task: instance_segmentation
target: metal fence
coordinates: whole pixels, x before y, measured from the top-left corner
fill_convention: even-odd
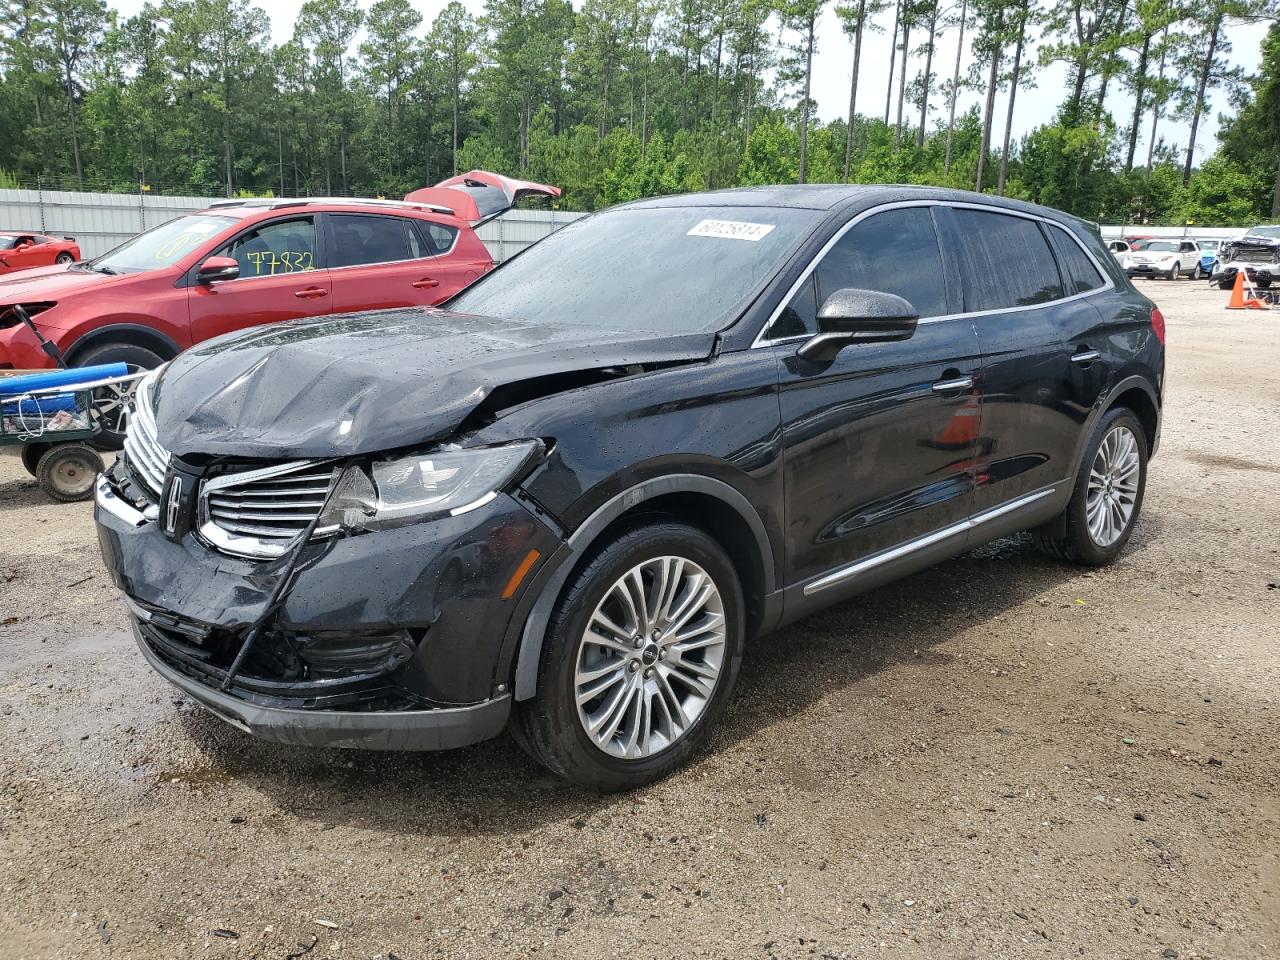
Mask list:
[[[106,252],[138,233],[179,216],[205,209],[212,203],[226,198],[140,194],[89,193],[56,191],[0,189],[0,230],[19,230],[75,237],[85,258],[92,258]],[[576,212],[516,209],[480,227],[478,232],[496,261],[504,260],[583,214]]]
[[[176,217],[206,208],[210,203],[226,198],[185,196],[2,189],[0,193],[0,230],[24,230],[76,237],[85,258],[97,256],[142,231]],[[585,214],[576,212],[517,209],[480,227],[478,232],[496,261],[500,262]],[[1247,229],[1239,227],[1103,225],[1100,232],[1107,238],[1141,236],[1147,237],[1232,238],[1243,236]]]

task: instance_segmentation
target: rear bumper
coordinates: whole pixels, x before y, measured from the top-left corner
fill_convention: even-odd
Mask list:
[[[290,709],[257,705],[206,686],[173,669],[153,651],[133,621],[133,631],[142,654],[154,670],[210,712],[243,731],[271,741],[305,746],[387,750],[445,750],[469,745],[497,736],[506,725],[511,709],[510,694],[469,706],[407,711],[359,712]]]

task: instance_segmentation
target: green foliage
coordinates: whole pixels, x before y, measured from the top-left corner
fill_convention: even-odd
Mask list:
[[[1225,27],[1263,17],[1268,0],[1212,0],[1204,10],[1166,0],[967,0],[962,64],[938,35],[959,28],[957,7],[928,0],[834,0],[835,15],[850,40],[881,32],[898,18],[889,124],[877,116],[882,105],[863,96],[835,123],[818,122],[811,98],[811,51],[828,43],[817,24],[824,0],[487,0],[482,18],[452,0],[427,24],[414,0],[305,0],[288,42],[273,46],[262,0],[149,0],[134,17],[122,19],[101,0],[0,0],[0,171],[0,184],[52,187],[231,195],[363,194],[394,197],[468,168],[490,169],[562,186],[561,207],[591,209],[648,196],[745,185],[797,182],[916,183],[972,188],[981,165],[988,190],[1005,174],[1005,192],[1101,221],[1247,223],[1280,212],[1280,27],[1270,26],[1259,75],[1242,87],[1225,43],[1209,44],[1205,16]],[[1018,39],[1026,39],[1016,87],[1034,86],[1036,68],[1054,60],[1067,65],[1060,112],[1002,152]],[[1203,113],[1210,96],[1231,98],[1218,153],[1184,177],[1185,144],[1165,144],[1158,130],[1167,119]],[[979,101],[947,124],[953,74]],[[848,66],[854,89],[870,83],[866,58]],[[1128,92],[1122,117],[1108,112],[1108,91]],[[1155,138],[1148,163],[1135,145]]]

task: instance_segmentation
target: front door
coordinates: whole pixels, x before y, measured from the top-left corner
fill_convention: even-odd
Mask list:
[[[324,265],[314,216],[303,216],[268,221],[246,230],[213,254],[234,258],[240,266],[239,279],[205,284],[191,282],[188,288],[192,342],[196,343],[232,331],[260,324],[327,314],[331,309],[331,289],[328,271]]]
[[[840,567],[964,521],[972,511],[975,451],[979,430],[980,351],[973,326],[966,318],[946,319],[955,309],[932,213],[928,206],[911,206],[875,213],[855,224],[828,251],[769,332],[780,363],[789,584],[806,583]],[[907,298],[922,317],[913,337],[903,342],[848,345],[828,364],[798,357],[796,350],[815,329],[815,309],[834,290],[851,287],[889,292]]]

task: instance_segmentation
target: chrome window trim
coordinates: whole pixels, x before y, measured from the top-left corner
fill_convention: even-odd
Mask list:
[[[1057,486],[1043,489],[1011,500],[954,524],[838,568],[803,585],[803,596],[809,596],[845,582],[884,564],[909,555],[919,550],[967,532],[983,524],[1020,509],[1053,494]]]
[[[282,218],[262,221],[249,227],[218,246],[214,251],[198,259],[191,273],[191,283],[200,283],[196,278],[200,264],[210,257],[223,255],[217,251],[227,249],[240,238],[265,227],[309,220],[317,241],[313,246],[313,258],[320,250],[320,225],[316,219],[317,214],[312,212],[286,216]],[[222,285],[239,284],[247,282],[288,277],[304,277],[310,274],[327,272],[328,267],[313,267],[309,270],[301,271],[289,271],[277,274],[246,276],[239,276],[234,279],[212,281]]]
[[[433,221],[394,214],[376,214],[367,212],[339,211],[331,211],[324,214],[328,217],[346,216],[363,217],[373,217],[379,219],[394,219],[406,224],[410,230],[417,234],[416,223],[425,223],[439,226],[453,231],[453,241],[449,248],[441,253],[408,258],[370,263],[345,265],[341,267],[325,267],[331,274],[353,269],[432,261],[451,255],[458,244],[461,230],[445,224],[438,224]],[[416,238],[419,245],[425,245],[422,237],[419,233]]]
[[[1030,305],[948,314],[919,319],[919,325],[955,320],[1027,311],[1071,302],[1116,288],[1114,282],[1095,256],[1072,232],[1056,220],[1042,215],[976,202],[920,199],[887,203],[863,211],[845,224],[827,241],[788,290],[753,341],[751,349],[802,340],[810,339],[813,334],[802,334],[770,339],[765,339],[765,332],[769,330],[833,246],[852,228],[871,216],[891,210],[918,207],[944,207],[954,209],[969,209],[1018,217],[1044,223],[1061,231],[1081,249],[1103,279],[1102,285],[1085,292]],[[945,259],[946,253],[940,234],[939,245]]]

